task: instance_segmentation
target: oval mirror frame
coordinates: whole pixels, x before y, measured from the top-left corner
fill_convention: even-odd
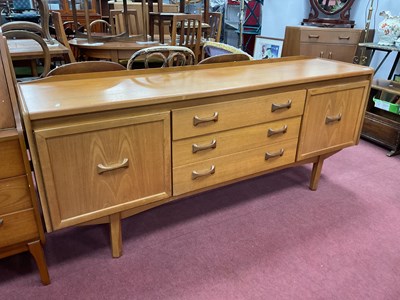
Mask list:
[[[349,9],[352,5],[354,1],[355,0],[338,0],[336,1],[334,0],[333,1],[341,3],[341,2],[345,2],[343,5],[333,10],[334,9],[328,9],[329,4],[332,0],[311,0],[311,4],[312,6],[314,2],[316,8],[321,12],[327,15],[334,15],[340,13],[341,11],[345,11]]]
[[[304,19],[302,25],[310,24],[320,26],[333,26],[337,25],[353,27],[354,25],[354,21],[350,21],[350,10],[355,0],[310,0],[311,7],[308,19]],[[340,2],[345,1],[344,5],[334,10],[326,9],[330,2]],[[323,16],[319,17],[320,12]]]

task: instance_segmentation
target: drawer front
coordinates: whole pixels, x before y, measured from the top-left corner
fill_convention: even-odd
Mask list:
[[[142,205],[165,198],[169,197],[171,193],[170,125],[169,112],[151,115],[123,118],[118,120],[100,121],[89,124],[79,124],[62,128],[48,129],[36,132],[38,147],[47,199],[47,203],[50,213],[53,229],[62,228]]]
[[[20,145],[18,138],[13,140],[9,140],[1,142],[0,143],[0,179],[16,176],[23,175],[25,174],[24,163],[22,158]]]
[[[234,101],[227,103],[220,103],[173,110],[172,115],[173,137],[174,140],[236,128],[263,123],[272,121],[301,115],[303,113],[306,90],[300,90],[297,91],[254,97],[242,100]]]
[[[296,153],[297,139],[293,139],[281,143],[277,143],[269,146],[265,146],[233,154],[219,157],[200,162],[179,167],[173,169],[173,176],[174,180],[173,191],[174,195],[178,195],[182,194],[228,181],[267,170],[294,162]],[[266,160],[266,153],[275,157],[270,157]]]
[[[265,146],[295,138],[298,136],[300,127],[301,117],[293,117],[295,118],[286,119],[273,122],[220,132],[203,136],[174,141],[172,149],[173,157],[173,167],[181,166],[186,164],[193,163],[220,156],[232,154],[237,152],[259,147]]]
[[[26,241],[32,240],[39,237],[38,230],[35,218],[33,209],[28,209],[20,212],[4,215],[0,215],[0,248],[11,245]]]
[[[369,81],[341,85],[314,89],[309,90],[309,93],[306,106],[299,140],[298,159],[302,159],[337,150],[356,144],[359,138],[361,124],[364,114],[365,104],[368,93]]]
[[[320,44],[300,43],[300,54],[312,57],[316,57],[323,58],[352,63],[357,49],[357,45],[336,45]]]
[[[21,176],[12,178],[0,180],[0,215],[7,214],[21,210],[27,209],[32,207],[29,188],[27,181],[26,176]]]
[[[360,31],[356,30],[332,30],[327,31],[323,30],[301,30],[300,38],[300,42],[315,43],[320,43],[343,44],[358,44],[360,39]]]

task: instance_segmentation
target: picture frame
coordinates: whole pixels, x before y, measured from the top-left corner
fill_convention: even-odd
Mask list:
[[[267,37],[263,36],[257,35],[255,39],[255,44],[253,56],[254,59],[265,59],[276,58],[281,57],[283,45],[283,39]]]

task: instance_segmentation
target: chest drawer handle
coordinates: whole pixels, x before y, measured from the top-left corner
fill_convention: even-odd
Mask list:
[[[204,171],[200,172],[196,171],[192,171],[192,180],[194,180],[200,177],[211,175],[215,173],[215,167],[216,166],[212,165],[209,170]]]
[[[129,166],[129,162],[128,158],[124,158],[122,162],[120,163],[113,164],[108,166],[104,166],[103,164],[98,164],[97,167],[97,172],[98,174],[102,174],[102,173],[118,169],[123,168],[128,168]]]
[[[0,218],[0,226],[3,225],[4,222],[2,218]]]
[[[269,160],[268,159],[280,156],[283,156],[284,152],[284,150],[282,147],[279,151],[271,153],[272,152],[266,152],[265,155],[265,160]]]
[[[340,112],[338,115],[334,116],[327,116],[325,120],[325,124],[328,124],[334,122],[339,122],[341,120],[342,116],[342,115]]]
[[[349,40],[350,38],[350,36],[342,36],[344,37],[340,36],[339,37],[338,36],[339,40]]]
[[[286,102],[288,103],[278,104],[273,103],[271,107],[271,112],[273,112],[277,110],[286,108],[287,109],[291,108],[292,100],[290,99]]]
[[[319,37],[319,35],[315,35],[309,34],[308,37],[310,38],[314,38],[318,39]]]
[[[196,126],[201,123],[210,122],[214,122],[218,121],[218,112],[214,112],[214,114],[210,117],[201,118],[196,115],[193,119],[193,125]]]
[[[269,127],[268,132],[267,136],[269,137],[277,134],[285,134],[287,131],[288,126],[286,125],[282,126],[284,127],[275,130],[275,129],[270,128]]]
[[[209,145],[203,145],[193,144],[192,147],[192,153],[196,153],[196,152],[209,149],[213,149],[216,148],[217,142],[214,138]]]

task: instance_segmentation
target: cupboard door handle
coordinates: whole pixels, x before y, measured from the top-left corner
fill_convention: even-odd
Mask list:
[[[328,57],[328,59],[332,59],[332,52],[329,52]]]
[[[350,38],[350,36],[339,36],[339,38],[338,36],[339,40],[349,40]]]
[[[287,130],[288,126],[286,125],[282,126],[284,127],[275,130],[271,128],[268,129],[268,133],[267,135],[268,137],[273,136],[273,135],[282,133],[283,134],[287,132]]]
[[[318,39],[319,37],[319,35],[315,35],[309,34],[308,37],[310,38],[314,38]]]
[[[122,162],[120,163],[113,164],[108,166],[104,166],[103,164],[98,164],[97,167],[97,172],[98,174],[102,174],[102,173],[118,169],[123,168],[128,168],[129,166],[129,162],[128,158],[124,158]]]
[[[213,164],[210,169],[206,171],[200,172],[196,171],[192,171],[192,180],[196,180],[194,179],[205,176],[211,175],[215,173],[215,167]]]
[[[0,220],[0,226],[3,225],[4,221],[1,217]]]
[[[284,154],[284,150],[282,147],[279,151],[271,153],[272,152],[266,152],[265,155],[265,160],[269,160],[268,159],[276,157],[281,156]]]
[[[342,115],[340,112],[338,115],[334,116],[327,116],[325,120],[325,124],[328,124],[334,122],[339,122],[341,120],[342,116]]]
[[[323,58],[324,52],[322,50],[320,53],[320,58]]]
[[[213,149],[216,148],[217,142],[214,138],[209,145],[203,145],[193,144],[192,147],[192,153],[196,153],[196,152],[209,149]]]
[[[208,122],[214,122],[218,121],[218,112],[214,112],[214,114],[210,117],[201,118],[196,115],[193,119],[193,125],[196,126],[201,123]]]
[[[286,102],[288,103],[278,104],[273,103],[271,107],[271,112],[273,112],[277,110],[287,108],[287,109],[291,108],[292,100],[290,99]]]

